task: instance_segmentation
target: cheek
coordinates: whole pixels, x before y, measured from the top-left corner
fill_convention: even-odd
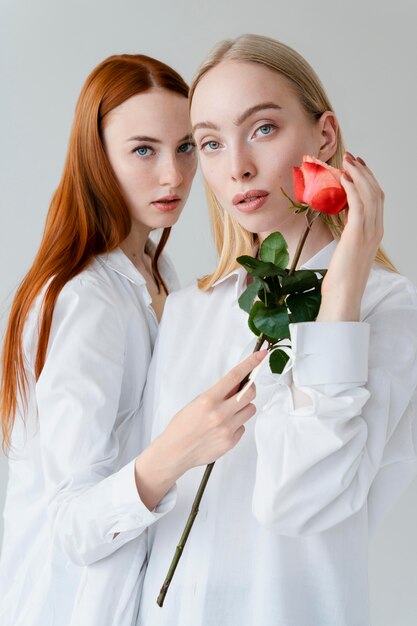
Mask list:
[[[292,183],[292,177],[293,167],[301,165],[303,155],[307,152],[305,148],[291,144],[284,150],[275,151],[275,154],[270,154],[268,158],[264,159],[262,168],[263,172],[268,173],[287,186]]]
[[[132,178],[132,174],[134,170],[134,160],[129,159],[124,156],[117,155],[109,159],[110,164],[115,175],[120,184],[128,184],[130,178]]]
[[[113,167],[113,171],[116,179],[118,183],[119,187],[124,194],[128,193],[132,186],[131,181],[131,176],[127,172],[122,169],[117,167]]]
[[[218,158],[213,160],[201,156],[200,161],[200,166],[202,174],[205,180],[212,190],[217,192],[224,188],[224,175],[226,170],[224,166],[222,168]]]
[[[130,168],[124,171],[122,175],[122,182],[126,188],[134,189],[138,187],[142,188],[147,186],[149,183],[149,176],[143,176],[143,172],[138,168]]]
[[[317,138],[314,133],[312,128],[308,127],[304,129],[303,134],[295,133],[292,143],[291,156],[293,161],[292,165],[300,167],[303,157],[306,153],[312,156],[317,156],[319,146],[317,142]]]
[[[154,184],[154,176],[151,168],[146,166],[146,164],[132,162],[121,169],[116,177],[118,179],[119,185],[122,191],[127,197],[138,198],[138,194],[147,194]]]
[[[197,170],[198,162],[197,155],[194,154],[190,159],[190,163],[186,164],[186,171],[189,172],[193,178]]]
[[[122,184],[122,179],[124,178],[123,173],[123,169],[122,164],[120,158],[110,153],[111,154],[107,154],[108,162],[112,170],[115,177],[120,185]]]
[[[188,187],[190,187],[193,181],[196,172],[197,166],[197,159],[190,158],[190,160],[186,161],[181,164],[181,173],[183,180]]]

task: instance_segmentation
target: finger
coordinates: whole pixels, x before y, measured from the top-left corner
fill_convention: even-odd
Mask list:
[[[252,354],[230,370],[227,374],[214,385],[211,389],[215,400],[222,400],[229,396],[232,391],[236,389],[245,378],[265,357],[269,352],[265,349]]]
[[[363,203],[360,195],[352,179],[345,174],[341,178],[340,182],[345,190],[347,196],[348,206],[346,226],[349,225],[363,228],[363,220],[362,216],[363,210]]]
[[[256,413],[256,407],[254,404],[250,403],[230,418],[229,424],[233,433],[240,428],[244,424],[250,420]]]
[[[371,240],[377,243],[381,241],[383,234],[383,194],[382,190],[371,199],[364,199],[358,190],[358,186],[344,174],[341,178],[341,183],[346,192],[349,208],[346,214],[346,221],[345,228],[349,226],[349,231],[356,236],[359,235],[358,243],[364,246],[366,241]],[[351,251],[353,254],[354,250],[352,247]]]
[[[367,165],[365,161],[359,156],[354,157],[350,152],[345,152],[344,158],[349,157],[354,163],[354,164],[360,168],[362,166],[364,170],[364,172],[369,178],[371,180],[378,185],[378,182],[375,176],[372,171]]]
[[[383,229],[384,195],[382,191],[376,192],[374,196],[362,197],[356,186],[346,180],[346,185],[342,176],[341,183],[345,189],[347,195],[349,210],[346,214],[346,226],[352,227],[359,230],[364,237],[373,239],[375,238],[381,240],[383,235]]]
[[[366,166],[364,166],[356,159],[345,153],[343,161],[344,170],[348,173],[354,182],[358,185],[361,185],[364,189],[369,187],[374,189],[378,189],[378,184],[376,180]]]
[[[241,399],[245,394],[249,388],[254,384],[257,377],[262,367],[262,361],[260,361],[256,367],[254,367],[250,374],[241,382],[241,384],[234,388],[225,398],[230,398],[236,394],[236,402],[240,402]]]
[[[223,407],[226,416],[232,415],[236,413],[240,410],[246,406],[255,399],[256,395],[256,388],[254,384],[252,384],[243,395],[238,398],[239,394],[232,396],[223,402]]]
[[[372,199],[379,196],[382,191],[377,180],[375,178],[373,174],[367,166],[362,164],[348,153],[344,155],[344,165],[345,169],[351,177],[353,181],[356,185],[360,194],[363,199],[367,198]]]
[[[240,440],[245,432],[245,427],[242,425],[241,427],[237,429],[233,436],[232,441],[232,447],[236,446],[237,444]]]
[[[384,194],[382,191],[382,195],[380,201],[380,209],[377,214],[376,225],[376,227],[379,231],[381,239],[382,239],[384,231]]]
[[[360,156],[357,156],[355,160],[358,163],[364,168],[364,170],[368,176],[372,179],[375,184],[379,187],[379,184],[377,179],[374,173],[373,172],[366,163]]]
[[[346,156],[345,163],[346,174],[342,177],[341,182],[345,189],[348,196],[349,209],[353,209],[353,215],[349,216],[351,225],[359,225],[361,221],[364,228],[375,229],[377,223],[379,219],[379,215],[382,209],[381,200],[383,197],[383,193],[377,182],[370,173],[366,171],[366,167]],[[346,180],[351,185],[345,185]]]

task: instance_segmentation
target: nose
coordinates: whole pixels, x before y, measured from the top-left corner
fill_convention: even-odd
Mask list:
[[[257,172],[256,167],[249,148],[242,145],[236,145],[230,152],[230,168],[231,176],[234,181],[247,181],[254,177]]]
[[[172,188],[178,187],[183,181],[183,174],[179,163],[176,155],[171,155],[166,157],[161,165],[159,180],[160,184],[164,186],[168,186]]]

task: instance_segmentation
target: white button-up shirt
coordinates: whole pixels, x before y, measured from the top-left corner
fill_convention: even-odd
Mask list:
[[[371,272],[363,299],[360,322],[301,323],[290,326],[294,365],[283,377],[265,373],[257,378],[257,414],[246,426],[246,432],[236,447],[216,462],[189,539],[162,608],[155,603],[205,468],[195,468],[177,481],[177,502],[173,510],[148,529],[149,559],[143,590],[138,625],[146,626],[368,626],[367,536],[417,473],[417,292],[407,279],[376,265]],[[170,418],[186,403],[213,384],[253,349],[256,341],[247,324],[247,314],[239,308],[237,299],[245,287],[245,272],[241,268],[221,280],[207,293],[193,286],[171,295],[167,301],[145,393],[144,414],[154,418],[153,437],[163,430]],[[332,242],[303,266],[318,269],[327,268],[336,243]],[[309,406],[294,408],[291,390],[292,382],[312,399]]]
[[[34,376],[40,297],[36,302],[25,326],[24,353],[28,383],[28,409],[24,424],[21,415],[16,416],[9,459],[9,478],[4,513],[4,536],[0,568],[0,622],[2,626],[123,626],[132,624],[139,594],[141,568],[144,560],[145,539],[141,532],[172,507],[175,500],[175,490],[168,494],[153,513],[139,499],[134,476],[134,459],[139,453],[141,399],[158,326],[144,279],[120,248],[108,254],[96,257],[91,265],[63,287],[55,307],[45,365],[37,383]],[[169,289],[177,288],[177,278],[167,259],[160,258],[160,268]],[[107,563],[105,581],[98,564]],[[110,585],[106,574],[111,567]]]

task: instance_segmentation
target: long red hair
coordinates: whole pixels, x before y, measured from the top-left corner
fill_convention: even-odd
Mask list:
[[[111,251],[120,245],[130,232],[131,222],[128,210],[105,152],[101,136],[102,121],[109,112],[132,96],[157,87],[188,97],[188,85],[172,68],[153,58],[142,55],[114,55],[101,62],[87,78],[77,102],[67,155],[61,180],[49,207],[41,244],[32,266],[18,288],[13,302],[3,347],[0,409],[2,417],[3,449],[9,449],[15,416],[20,400],[26,401],[27,377],[25,372],[22,339],[25,321],[35,299],[46,285],[40,317],[38,343],[35,364],[35,377],[39,377],[44,365],[55,303],[63,286],[87,266],[95,255]],[[170,234],[170,228],[165,228],[153,256],[153,271],[158,284],[167,290],[158,269],[158,259]]]

